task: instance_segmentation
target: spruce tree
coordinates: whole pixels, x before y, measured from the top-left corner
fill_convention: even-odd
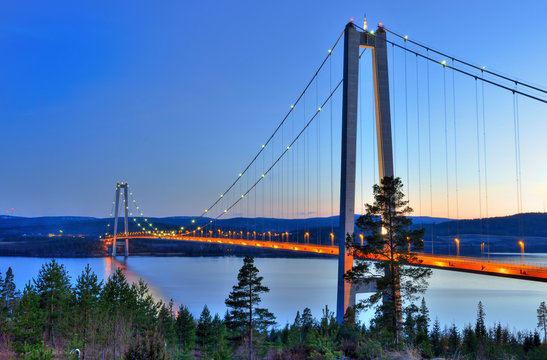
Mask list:
[[[376,292],[368,298],[358,303],[357,308],[362,309],[374,306],[381,302],[375,324],[392,334],[394,345],[398,344],[399,336],[402,326],[402,300],[409,302],[417,300],[417,294],[425,292],[428,278],[432,270],[412,265],[420,262],[415,251],[423,250],[423,242],[424,228],[411,230],[412,220],[406,216],[412,212],[402,191],[403,185],[399,178],[384,177],[379,185],[373,186],[374,204],[366,204],[366,214],[358,218],[357,225],[363,234],[366,241],[362,246],[349,236],[346,242],[348,248],[354,257],[354,265],[345,275],[346,280],[359,284],[374,282],[376,286]],[[372,257],[377,260],[371,263],[368,259]]]
[[[426,298],[422,298],[422,299],[420,307],[420,313],[417,319],[417,327],[418,333],[423,333],[426,335],[428,334],[429,322],[430,320],[429,315],[429,311],[426,304],[425,299]]]
[[[238,284],[234,286],[225,302],[229,310],[226,323],[227,327],[242,341],[247,336],[249,345],[249,359],[252,359],[253,331],[265,332],[269,326],[275,324],[275,316],[266,309],[257,307],[261,301],[261,294],[269,292],[269,288],[262,285],[263,277],[257,275],[259,271],[254,265],[254,258],[247,255],[244,259],[244,264],[238,274]]]
[[[175,322],[175,331],[177,336],[178,342],[182,348],[184,353],[188,353],[194,349],[196,340],[196,326],[192,315],[186,306],[181,305],[178,312],[178,315]]]
[[[547,344],[547,307],[545,302],[541,302],[540,305],[537,310],[537,321],[538,319],[537,327],[539,330],[543,332],[543,342]]]
[[[416,339],[417,333],[417,314],[419,310],[417,306],[413,304],[411,304],[405,308],[404,313],[405,313],[404,332],[408,343],[414,344]]]
[[[230,353],[227,342],[227,330],[224,322],[217,313],[215,314],[211,325],[212,331],[212,335],[215,340],[214,345],[214,349],[213,358],[216,360],[230,360]]]
[[[118,268],[109,278],[103,287],[100,298],[100,308],[104,317],[104,328],[107,329],[106,334],[106,343],[112,345],[112,352],[114,360],[118,358],[118,345],[121,340],[120,335],[128,326],[131,311],[135,306],[135,295],[127,281],[127,280],[121,269]]]
[[[15,285],[14,280],[14,275],[11,267],[8,267],[3,282],[0,277],[0,287],[1,305],[4,311],[8,316],[12,314],[14,310],[15,304],[20,294]]]
[[[12,330],[16,340],[15,350],[18,352],[23,352],[23,348],[25,344],[38,344],[42,338],[42,334],[44,329],[44,325],[46,321],[46,313],[40,308],[40,297],[35,289],[30,282],[24,288],[22,296],[15,309],[15,313]]]
[[[477,318],[475,326],[475,334],[478,339],[482,341],[487,334],[485,323],[485,314],[483,305],[481,301],[479,301],[478,305],[477,314]]]
[[[88,263],[81,275],[77,279],[73,292],[75,311],[75,317],[77,333],[80,334],[83,343],[82,350],[82,359],[86,359],[86,349],[88,341],[88,334],[92,331],[91,326],[91,321],[96,313],[103,282],[98,280],[97,274],[93,273]]]
[[[205,305],[200,316],[197,327],[196,332],[198,343],[202,354],[202,358],[209,358],[213,346],[215,341],[213,334],[212,322],[212,318],[209,310],[207,306]]]
[[[40,270],[35,283],[36,290],[40,298],[40,305],[47,315],[47,324],[46,328],[49,339],[54,340],[57,335],[61,335],[66,320],[65,316],[71,293],[70,278],[63,264],[57,263],[54,258],[51,262],[44,264]]]
[[[173,302],[172,298],[167,306],[161,301],[160,302],[161,306],[158,315],[158,331],[165,341],[169,346],[173,346],[176,340],[175,321],[173,318]]]
[[[430,335],[430,339],[432,347],[433,347],[434,355],[438,356],[442,354],[443,352],[442,346],[441,343],[441,332],[440,323],[438,319],[439,318],[436,318]]]
[[[455,353],[458,349],[460,345],[460,335],[458,330],[455,324],[453,323],[448,332],[448,343],[451,353]]]

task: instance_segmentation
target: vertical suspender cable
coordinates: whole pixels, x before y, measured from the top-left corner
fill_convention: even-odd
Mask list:
[[[456,108],[456,100],[455,77],[455,72],[453,69],[452,74],[452,85],[453,89],[452,93],[453,97],[453,112],[454,134],[454,155],[455,165],[454,163],[455,169],[455,191],[456,199],[455,197],[456,211],[456,233],[459,238],[459,199],[458,176],[458,172],[457,149],[457,131]],[[454,69],[454,59],[452,59],[452,66]]]
[[[334,173],[333,160],[333,99],[332,96],[329,100],[330,104],[330,194],[331,226],[331,233],[334,233],[334,190],[333,186],[334,182],[334,178],[333,171]],[[329,93],[332,93],[332,56],[329,60]]]
[[[475,92],[476,124],[476,131],[477,153],[477,164],[478,186],[479,212],[481,243],[482,241],[483,229],[482,206],[482,202],[481,179],[481,173],[480,168],[481,170],[480,157],[480,146],[479,113],[479,107],[478,84],[478,80],[479,79],[475,78]]]
[[[371,107],[371,144],[372,148],[371,155],[372,161],[371,159],[372,173],[372,184],[376,183],[377,179],[379,179],[379,170],[377,162],[378,158],[377,136],[376,127],[375,97],[373,94],[375,93],[374,84],[373,82],[371,85],[371,94],[370,98],[371,102],[370,109]],[[380,184],[381,180],[377,183]]]
[[[405,51],[404,54],[404,74],[405,96],[405,123],[406,145],[406,158],[407,192],[407,198],[410,203],[410,192],[409,159],[409,139],[408,116],[408,100],[407,77],[407,51]],[[406,39],[405,41],[405,50],[406,50]]]
[[[316,138],[317,136],[316,149],[316,172],[317,176],[316,185],[316,217],[319,217],[320,207],[319,209],[320,186],[320,127],[320,117],[321,113],[319,111],[318,115],[318,119],[316,121],[317,131]],[[318,96],[319,88],[318,79],[316,79],[316,109],[320,108],[319,107],[319,101]],[[316,242],[320,244],[321,242],[321,231],[319,226],[319,228],[317,237]]]
[[[523,230],[522,205],[522,185],[520,157],[520,129],[519,118],[518,99],[518,95],[514,91],[513,96],[514,122],[515,151],[516,174],[517,200],[517,210],[519,226],[519,235],[522,240]]]
[[[397,171],[397,160],[396,162],[397,156],[396,157],[397,152],[396,150],[397,148],[397,137],[396,118],[397,120],[396,111],[396,83],[395,79],[396,75],[395,60],[395,47],[393,43],[392,44],[392,96],[393,103],[392,107],[393,111],[392,112],[393,116],[392,118],[393,146],[393,157],[394,173],[396,177]]]
[[[433,218],[433,201],[432,178],[432,161],[431,138],[431,118],[430,95],[430,81],[429,66],[429,62],[426,62],[427,70],[427,98],[428,120],[428,144],[429,166],[429,186],[430,208],[430,217]],[[430,224],[431,248],[431,253],[434,254],[434,225],[432,220]]]
[[[487,246],[487,250],[488,258],[489,260],[490,252],[489,231],[488,220],[489,216],[488,189],[487,153],[486,130],[485,100],[484,91],[484,81],[481,81],[482,112],[483,138],[484,173],[485,195],[485,216],[487,220],[486,224]],[[481,71],[481,78],[485,74]]]
[[[418,179],[419,207],[419,211],[418,213],[420,217],[422,214],[422,203],[421,182],[421,150],[420,127],[420,110],[419,112],[420,105],[419,96],[420,98],[419,77],[419,66],[418,57],[416,54],[416,102],[417,124],[417,140],[418,162]]]
[[[450,219],[450,209],[449,190],[449,174],[448,151],[448,133],[447,126],[448,128],[447,119],[447,110],[446,87],[446,67],[443,67],[443,88],[444,110],[444,127],[445,149],[445,162],[446,184],[446,194],[447,214],[447,218]],[[447,223],[447,235],[450,235],[450,220]]]
[[[363,100],[362,71],[359,71],[358,87],[359,101],[358,111],[359,115],[358,128],[358,140],[360,151],[360,188],[361,192],[360,197],[361,214],[364,214],[364,180],[363,173],[364,157],[363,148],[364,138],[363,105]],[[362,64],[359,64],[360,69]],[[361,61],[361,59],[358,60]]]

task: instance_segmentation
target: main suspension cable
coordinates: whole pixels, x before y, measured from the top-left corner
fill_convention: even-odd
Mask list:
[[[249,169],[271,141],[279,130],[283,125],[296,106],[300,101],[310,86],[316,78],[323,67],[327,61],[332,55],[332,53],[338,44],[345,32],[343,31],[329,51],[327,55],[322,62],[314,74],[311,79],[307,84],[304,89],[297,98],[295,102],[291,105],[290,109],[267,140],[262,146],[253,158],[244,169],[226,190],[209,207],[198,217],[194,220],[196,221],[202,218],[221,201],[225,194],[226,194],[237,184],[240,179]]]
[[[446,61],[439,61],[430,57],[417,52],[400,45],[389,40],[378,37],[375,39],[383,39],[388,43],[400,48],[408,52],[428,60],[432,62],[443,66],[443,67],[451,69],[455,71],[473,78],[477,78],[482,81],[501,88],[515,93],[547,104],[547,100],[538,97],[519,90],[514,89],[510,87],[482,77],[478,77],[478,76],[469,72],[455,67],[447,64]]]
[[[547,90],[538,87],[506,76],[493,71],[488,70],[484,67],[480,67],[463,60],[459,59],[420,43],[409,39],[408,36],[403,36],[387,28],[383,27],[384,30],[395,36],[405,40],[405,42],[409,42],[413,44],[442,56],[449,58],[451,60],[472,68],[489,74],[522,86],[547,94]]]

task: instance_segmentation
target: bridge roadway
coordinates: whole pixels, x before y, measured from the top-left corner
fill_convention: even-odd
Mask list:
[[[466,257],[462,256],[436,255],[421,253],[417,253],[418,260],[415,265],[452,271],[456,271],[529,280],[534,281],[547,282],[547,265],[536,263],[525,263],[506,261],[498,261],[485,258]],[[339,252],[338,246],[313,244],[314,243],[298,243],[263,240],[243,239],[239,239],[220,237],[208,237],[192,236],[177,234],[173,235],[165,234],[160,235],[154,234],[130,233],[128,237],[123,234],[117,235],[117,240],[134,239],[164,239],[194,242],[224,244],[229,245],[248,246],[281,250],[286,250],[338,256]],[[111,236],[104,239],[107,241],[113,241]],[[372,260],[376,260],[372,257],[368,258]]]

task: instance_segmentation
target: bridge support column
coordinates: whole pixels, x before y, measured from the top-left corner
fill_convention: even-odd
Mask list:
[[[351,22],[346,25],[344,37],[343,84],[341,162],[340,211],[340,222],[338,235],[339,245],[338,279],[337,294],[337,309],[336,314],[338,323],[342,323],[346,310],[350,303],[351,284],[343,279],[344,274],[353,267],[353,256],[346,250],[345,243],[346,237],[353,234],[354,230],[356,166],[356,151],[358,108],[358,82],[360,35]]]
[[[117,245],[118,225],[119,215],[120,193],[120,189],[123,188],[124,190],[124,197],[123,201],[124,211],[124,235],[126,236],[129,234],[128,219],[128,209],[129,205],[128,194],[128,183],[123,184],[117,183],[115,197],[115,207],[114,224],[114,228],[112,246],[112,257],[115,257],[117,252]],[[124,255],[125,257],[129,256],[128,241],[127,236],[124,243]]]
[[[350,283],[344,280],[343,276],[353,265],[353,257],[345,249],[345,238],[354,234],[355,218],[356,147],[357,133],[358,103],[359,51],[360,47],[370,48],[372,52],[377,136],[379,163],[379,173],[380,181],[386,176],[394,176],[393,166],[388,70],[386,32],[383,28],[379,27],[375,35],[365,32],[358,32],[352,22],[345,27],[344,42],[343,97],[342,110],[342,132],[340,206],[339,253],[337,300],[337,319],[340,324],[343,320],[345,312],[349,306],[355,304],[355,294]]]

